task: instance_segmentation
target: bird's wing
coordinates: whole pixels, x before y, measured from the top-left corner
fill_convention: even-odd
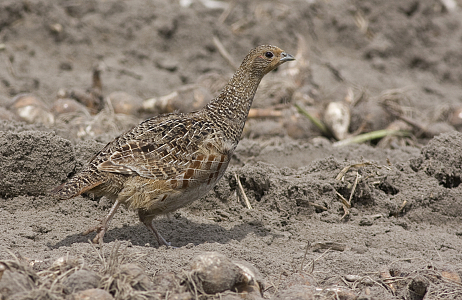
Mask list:
[[[196,120],[170,120],[155,124],[146,124],[146,128],[140,131],[140,134],[117,147],[112,151],[111,155],[97,165],[98,171],[103,171],[131,175],[139,175],[147,178],[156,179],[164,179],[173,178],[185,171],[194,159],[204,151],[201,146],[203,141],[209,139],[210,134],[206,130],[208,125]]]

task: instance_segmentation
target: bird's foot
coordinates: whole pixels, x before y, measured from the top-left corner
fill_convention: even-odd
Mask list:
[[[107,227],[104,223],[103,221],[98,224],[98,225],[91,227],[81,234],[83,235],[87,235],[92,232],[97,232],[96,236],[95,237],[92,241],[94,244],[102,244],[103,242],[103,238],[107,230]]]

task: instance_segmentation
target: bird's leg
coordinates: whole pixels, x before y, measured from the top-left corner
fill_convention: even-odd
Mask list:
[[[120,201],[116,200],[109,212],[103,220],[97,225],[88,229],[84,232],[83,231],[82,235],[86,235],[92,232],[97,232],[97,234],[93,240],[91,241],[96,244],[98,243],[101,244],[103,243],[103,238],[108,228],[109,224],[121,203]]]
[[[162,245],[171,246],[171,243],[166,241],[154,226],[153,227],[152,221],[148,223],[144,223],[155,235],[159,245]]]
[[[140,209],[138,212],[140,221],[149,229],[152,231],[156,238],[160,247],[162,245],[168,246],[171,246],[171,243],[166,241],[154,226],[152,223],[153,221],[153,217],[148,215],[145,211]]]

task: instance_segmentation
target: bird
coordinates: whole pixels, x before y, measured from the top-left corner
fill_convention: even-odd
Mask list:
[[[139,219],[155,236],[159,245],[171,246],[153,225],[153,220],[156,216],[172,212],[200,198],[213,188],[223,175],[239,142],[251,105],[260,82],[265,75],[282,64],[296,59],[278,47],[270,45],[261,45],[251,50],[217,97],[212,100],[201,109],[191,113],[173,113],[156,116],[148,119],[112,140],[78,173],[52,191],[54,196],[62,200],[73,198],[83,193],[91,193],[97,196],[105,196],[114,203],[109,212],[98,224],[83,232],[84,235],[96,232],[93,242],[103,244],[103,238],[113,217],[121,204],[132,210],[137,211]]]

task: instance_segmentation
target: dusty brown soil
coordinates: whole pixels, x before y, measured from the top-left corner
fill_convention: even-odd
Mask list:
[[[462,171],[462,136],[453,117],[462,101],[462,2],[428,0],[420,1],[237,1],[224,19],[228,1],[189,1],[135,0],[0,1],[0,263],[0,299],[85,299],[77,292],[99,287],[109,292],[108,299],[186,299],[197,297],[187,285],[192,259],[208,251],[218,252],[233,260],[249,262],[260,272],[264,298],[283,299],[462,299]],[[29,93],[44,103],[44,110],[49,112],[60,90],[84,90],[91,86],[91,72],[96,65],[102,68],[103,97],[120,90],[132,95],[134,102],[166,95],[206,74],[228,77],[234,72],[213,43],[213,35],[221,41],[233,59],[238,62],[255,45],[270,43],[300,57],[284,69],[269,75],[256,98],[254,107],[287,106],[281,118],[250,119],[229,170],[209,195],[168,217],[156,219],[156,226],[176,248],[159,247],[134,212],[122,209],[116,214],[101,248],[92,246],[81,233],[105,214],[112,203],[86,195],[58,202],[47,193],[81,168],[106,142],[148,116],[147,112],[124,115],[105,110],[95,116],[66,118],[55,115],[53,121],[23,123],[12,102],[18,94]],[[362,126],[364,131],[383,129],[394,119],[380,104],[389,97],[425,126],[412,129],[413,136],[380,145],[374,143],[336,147],[290,105],[297,102],[318,112],[330,101],[341,101],[350,96],[360,101],[351,108],[350,134]],[[253,209],[246,208],[234,174],[238,175]],[[131,273],[138,279],[123,289],[122,275]],[[244,290],[243,298],[259,299],[259,293]],[[225,293],[209,298],[236,299],[237,294]],[[295,76],[283,72],[291,67],[301,73]],[[349,166],[343,176],[336,177]]]

